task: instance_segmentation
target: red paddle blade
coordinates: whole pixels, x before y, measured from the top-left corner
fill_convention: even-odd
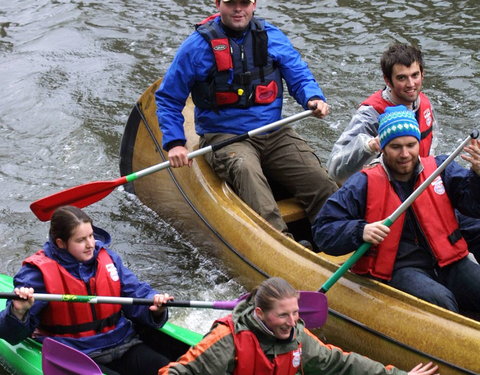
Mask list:
[[[30,208],[40,221],[48,221],[56,208],[65,205],[70,205],[82,208],[94,203],[100,200],[112,192],[116,187],[124,184],[127,182],[126,177],[121,177],[111,181],[100,181],[87,183],[82,185],[67,189],[62,191],[40,199],[34,202],[30,206]]]
[[[43,342],[42,351],[42,372],[46,375],[63,375],[67,374],[88,375],[102,375],[103,373],[95,362],[87,355],[73,348],[47,337]]]
[[[314,291],[300,291],[299,306],[300,312],[299,310],[300,316],[304,321],[307,328],[312,329],[319,328],[324,325],[327,319],[328,313],[328,303],[326,295],[322,293]]]

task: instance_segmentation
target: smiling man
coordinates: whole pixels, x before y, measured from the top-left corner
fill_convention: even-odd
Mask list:
[[[465,311],[480,312],[480,266],[468,258],[468,246],[460,231],[454,208],[464,214],[480,218],[480,141],[475,139],[464,149],[466,154],[461,157],[472,165],[469,170],[452,161],[446,168],[414,202],[406,212],[389,227],[383,225],[383,221],[424,181],[428,178],[445,159],[447,155],[419,157],[421,135],[415,115],[403,105],[387,108],[379,118],[379,143],[381,150],[380,162],[352,175],[339,190],[330,197],[317,217],[313,228],[315,243],[326,253],[332,255],[343,255],[355,250],[366,241],[373,246],[352,268],[353,272],[375,278],[427,301],[456,312]]]
[[[423,82],[425,74],[423,56],[419,48],[411,45],[394,43],[382,55],[380,62],[385,84],[385,88],[376,92],[368,98],[364,100],[353,116],[349,124],[334,145],[327,163],[328,173],[338,184],[342,184],[354,173],[359,171],[379,156],[381,149],[378,135],[379,117],[388,106],[403,105],[413,111],[420,128],[419,155],[424,158],[429,155],[436,145],[439,126],[436,120],[431,102],[426,95],[422,93]],[[457,217],[460,223],[461,232],[468,244],[470,250],[480,264],[480,223],[478,219],[463,215],[457,211]]]
[[[341,184],[354,173],[359,171],[377,157],[380,152],[380,145],[378,137],[378,118],[388,106],[403,105],[412,110],[420,126],[421,137],[420,142],[420,156],[428,156],[433,142],[433,131],[439,128],[434,116],[434,112],[428,97],[421,92],[424,78],[424,65],[422,52],[415,46],[403,44],[393,44],[383,53],[380,63],[385,84],[385,88],[376,92],[364,101],[356,111],[349,124],[335,144],[327,162],[327,168],[330,176]]]

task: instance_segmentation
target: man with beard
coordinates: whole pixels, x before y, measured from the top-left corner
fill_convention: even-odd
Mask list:
[[[328,199],[316,219],[313,229],[315,242],[321,250],[330,255],[342,255],[355,250],[364,242],[372,243],[372,247],[352,268],[353,272],[375,278],[419,298],[456,312],[465,311],[480,313],[480,266],[468,257],[468,245],[461,235],[454,208],[465,214],[476,218],[480,218],[480,141],[474,138],[465,149],[466,154],[461,157],[472,165],[469,170],[452,161],[445,169],[395,222],[389,227],[382,223],[422,182],[426,180],[447,157],[447,155],[419,157],[421,134],[414,113],[401,105],[387,108],[379,118],[379,142],[381,150],[380,162],[352,175],[339,190]]]

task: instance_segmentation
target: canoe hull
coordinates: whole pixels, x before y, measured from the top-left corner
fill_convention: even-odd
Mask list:
[[[228,186],[217,178],[201,156],[194,160],[191,168],[168,169],[137,180],[127,186],[127,191],[136,194],[141,201],[174,226],[188,240],[209,254],[223,260],[233,276],[247,287],[252,287],[267,277],[279,276],[288,280],[297,288],[303,290],[317,290],[339,266],[338,259],[309,251],[274,229],[240,200]],[[347,272],[327,293],[329,301],[329,316],[326,326],[314,332],[321,338],[346,350],[358,352],[385,363],[393,364],[403,369],[409,369],[418,363],[432,360],[440,365],[442,374],[480,374],[480,323],[430,304],[377,282]],[[120,169],[123,176],[166,160],[166,155],[161,148],[161,135],[156,116],[156,108],[153,95],[160,82],[158,80],[140,98],[133,110],[127,123],[122,141]],[[191,152],[198,147],[198,137],[194,132],[192,104],[189,100],[184,111],[187,146]]]

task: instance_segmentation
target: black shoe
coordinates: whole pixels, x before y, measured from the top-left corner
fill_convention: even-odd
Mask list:
[[[297,242],[309,250],[313,251],[313,247],[311,243],[307,240],[301,240]]]

